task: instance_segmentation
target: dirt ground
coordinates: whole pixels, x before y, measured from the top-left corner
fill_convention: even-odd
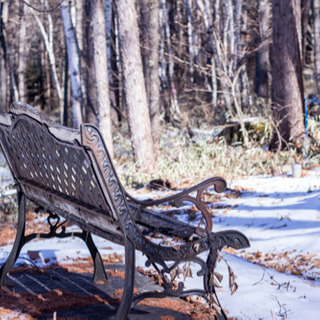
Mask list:
[[[90,297],[80,296],[57,288],[44,294],[34,295],[28,292],[18,293],[9,289],[13,284],[9,281],[6,288],[0,288],[0,318],[11,319],[36,319],[47,313],[53,313],[60,310],[72,309],[91,305],[102,304],[109,304],[116,305],[120,303],[122,294],[122,290],[118,290],[107,300],[102,298],[98,295],[94,295]],[[195,299],[188,298],[184,300],[167,298],[161,299],[146,299],[140,302],[139,305],[149,306],[173,310],[186,315],[192,319],[198,320],[214,319],[214,310]],[[52,268],[68,270],[69,272],[82,273],[93,273],[93,266],[91,258],[82,258],[70,264],[65,264],[61,265],[57,264],[44,268],[39,269],[34,267],[20,267],[12,269],[10,274],[25,272],[30,273],[46,273]],[[13,243],[16,231],[14,225],[9,224],[7,225],[0,225],[1,245]],[[45,226],[38,223],[33,223],[34,213],[28,212],[28,232],[44,231]],[[110,254],[103,263],[107,264],[113,264],[121,261],[121,257]],[[124,279],[124,271],[120,270],[107,270],[107,274]],[[175,319],[170,316],[164,316],[160,319],[167,320]],[[137,287],[134,292],[138,292]]]
[[[0,318],[19,319],[36,319],[48,313],[53,313],[60,310],[66,310],[100,304],[108,304],[115,305],[119,304],[122,296],[122,289],[115,291],[110,299],[102,299],[99,295],[87,296],[80,296],[58,288],[43,294],[34,295],[28,292],[17,293],[10,290],[13,285],[9,280],[6,288],[0,288]],[[194,300],[188,299],[184,300],[178,299],[163,298],[165,299],[146,299],[140,302],[140,305],[149,306],[173,310],[186,315],[193,319],[214,319],[214,311],[203,304]],[[12,269],[10,274],[19,273],[47,273],[51,268],[68,270],[69,272],[86,273],[92,273],[93,269],[92,263],[88,260],[87,262],[83,261],[78,263],[60,266],[59,264],[44,268],[39,269],[31,267],[20,267]],[[124,278],[124,272],[121,270],[107,270],[107,275],[111,275],[117,277]],[[139,289],[135,288],[135,294]],[[167,316],[162,319],[169,319]]]

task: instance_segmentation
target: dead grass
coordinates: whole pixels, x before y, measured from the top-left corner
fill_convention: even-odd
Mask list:
[[[299,153],[294,149],[275,154],[266,149],[266,139],[261,139],[258,141],[251,141],[249,148],[244,148],[240,142],[231,145],[226,142],[224,138],[217,138],[201,135],[190,138],[188,134],[180,130],[172,128],[163,132],[161,143],[161,148],[154,171],[147,175],[143,174],[134,163],[131,148],[130,141],[119,135],[115,141],[116,159],[115,164],[119,175],[123,183],[128,187],[138,187],[142,185],[146,185],[150,180],[159,179],[168,180],[169,184],[178,185],[191,184],[213,176],[222,176],[228,179],[244,176],[271,174],[280,174],[291,173],[291,164],[298,163],[304,164],[304,149]],[[308,148],[308,166],[318,165],[320,158],[320,123],[310,120],[310,136]]]

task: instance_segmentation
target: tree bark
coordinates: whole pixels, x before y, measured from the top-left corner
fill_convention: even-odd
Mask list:
[[[272,150],[280,150],[288,147],[289,142],[299,147],[303,133],[303,87],[302,78],[301,35],[300,0],[294,0],[287,1],[277,0],[273,0],[272,4],[273,18],[273,45],[272,54],[273,58],[272,69],[272,100],[273,118],[276,126],[270,146]]]
[[[228,64],[230,68],[233,65],[228,63],[228,51],[227,34],[228,28],[227,19],[225,11],[226,11],[225,4],[219,0],[217,0],[214,5],[215,20],[214,24],[216,32],[213,33],[216,51],[214,55],[215,60],[217,77],[219,80],[219,86],[222,98],[224,100],[225,106],[226,111],[232,116],[233,114],[231,96],[230,91],[227,84],[227,79],[229,76],[229,71]]]
[[[104,0],[105,24],[106,33],[107,55],[108,76],[109,86],[109,94],[111,106],[111,118],[112,124],[114,128],[119,129],[119,120],[118,111],[120,115],[119,106],[119,81],[117,78],[118,73],[117,66],[117,53],[115,49],[115,21],[112,0]]]
[[[142,34],[143,62],[145,79],[149,108],[153,142],[154,146],[154,152],[157,154],[160,148],[160,110],[159,112],[160,97],[159,62],[159,0],[141,0],[140,2]]]
[[[194,50],[195,52],[194,36],[192,12],[192,8],[193,4],[192,0],[186,0],[185,5],[186,5],[187,23],[188,44],[189,62],[190,81],[191,85],[194,83],[194,57],[195,55]]]
[[[235,3],[234,15],[235,25],[235,41],[236,61],[236,66],[238,67],[240,61],[243,55],[242,52],[241,29],[241,23],[242,9],[243,5],[242,0],[236,0]]]
[[[20,100],[19,95],[19,93],[14,70],[13,54],[10,47],[8,43],[6,45],[6,49],[8,58],[10,73],[11,88],[13,95],[13,97],[14,101],[18,101]]]
[[[211,97],[211,102],[213,109],[217,109],[217,84],[216,67],[215,58],[214,54],[216,53],[216,45],[214,40],[213,29],[213,25],[211,11],[211,5],[209,0],[197,0],[197,4],[200,9],[202,15],[203,21],[207,35],[207,42],[206,51],[208,55],[207,63],[211,66],[211,90],[212,92]]]
[[[319,0],[313,0],[312,3],[313,26],[313,45],[314,61],[315,73],[316,83],[317,93],[319,96],[320,92],[320,5]]]
[[[306,53],[308,34],[308,29],[310,13],[311,8],[311,4],[312,0],[303,0],[301,1],[302,13],[302,52],[303,66],[309,63],[309,57],[307,57],[307,51]]]
[[[149,68],[150,86],[148,98],[149,100],[149,104],[150,116],[152,132],[152,137],[154,145],[154,150],[157,155],[160,149],[160,136],[161,132],[160,119],[160,90],[159,67],[159,42],[160,38],[159,35],[159,0],[153,0],[150,15],[150,24],[149,22],[150,37],[149,44],[151,49],[150,52],[150,63]]]
[[[7,59],[6,46],[4,32],[8,17],[8,2],[6,1],[1,1],[0,4],[0,111],[6,111],[7,109],[7,79],[8,75],[7,68]]]
[[[147,172],[151,170],[155,165],[155,161],[151,131],[151,127],[145,85],[143,77],[143,71],[139,44],[138,27],[136,16],[136,12],[133,1],[129,0],[115,0],[116,8],[120,54],[123,77],[123,84],[128,112],[128,120],[131,133],[131,137],[135,159],[139,168]]]
[[[87,29],[87,53],[86,57],[87,73],[87,107],[86,109],[87,121],[98,124],[102,135],[107,146],[110,155],[113,159],[112,127],[111,126],[111,114],[109,94],[107,59],[106,34],[105,29],[105,20],[103,2],[102,0],[86,0],[85,11],[86,11]]]
[[[85,84],[86,80],[84,79],[85,75],[85,68],[86,70],[85,59],[82,58],[85,56],[85,43],[87,40],[85,33],[84,35],[85,27],[87,22],[84,19],[85,4],[85,0],[73,0],[74,2],[75,16],[75,25],[76,35],[80,53],[80,69],[82,74],[81,81],[82,101],[86,101],[87,97],[86,98],[87,92],[87,88]],[[85,106],[82,106],[82,109],[85,109]]]
[[[243,4],[243,0],[235,0],[235,23],[236,29],[235,27],[236,45],[236,70],[241,69],[238,83],[241,99],[242,108],[246,107],[249,109],[252,105],[252,99],[249,80],[247,64],[244,60],[247,60],[245,52],[245,47],[246,45],[242,38],[242,34],[248,34],[248,28],[246,16],[247,16],[247,10]]]
[[[65,56],[64,75],[64,94],[63,113],[63,120],[62,124],[65,126],[68,126],[68,110],[69,92],[69,75],[68,56],[66,51]]]
[[[235,42],[234,21],[234,17],[233,11],[234,13],[233,7],[232,0],[225,0],[225,22],[224,31],[225,33],[224,38],[225,44],[224,49],[226,50],[228,57],[229,55],[228,72],[228,76],[231,78],[233,75],[236,66],[235,65],[236,58],[235,51]]]
[[[26,31],[26,25],[25,6],[21,1],[19,4],[19,27],[20,25],[19,32],[19,48],[18,71],[18,84],[19,98],[21,102],[26,102],[26,65],[27,59],[26,55],[28,48],[27,50]]]
[[[142,60],[145,82],[146,89],[148,100],[148,104],[149,102],[150,83],[149,70],[149,58],[151,47],[150,49],[149,40],[149,23],[150,19],[149,0],[140,0],[140,36],[141,46]]]
[[[269,99],[269,73],[270,69],[269,44],[269,22],[270,18],[269,11],[269,0],[262,0],[258,2],[258,30],[259,34],[258,39],[258,50],[256,54],[256,75],[255,92],[257,96],[262,98]]]
[[[174,80],[174,63],[171,42],[171,36],[170,27],[168,19],[166,0],[160,0],[160,8],[162,12],[161,16],[163,20],[164,35],[166,39],[167,46],[168,66],[168,81],[170,92],[170,112],[167,114],[170,114],[170,120],[181,122],[182,114],[179,105],[177,97],[177,92]]]
[[[82,95],[81,84],[80,61],[80,53],[75,30],[71,19],[70,10],[69,4],[62,0],[61,1],[61,10],[64,26],[65,36],[68,55],[68,62],[70,70],[71,85],[72,91],[72,122],[74,128],[79,128],[82,121]]]
[[[76,23],[75,25],[77,38],[80,52],[84,51],[83,50],[84,35],[83,34],[83,25],[84,7],[84,0],[77,0],[75,1],[76,17]]]

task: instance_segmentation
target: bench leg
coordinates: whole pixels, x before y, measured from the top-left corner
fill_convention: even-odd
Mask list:
[[[204,281],[204,286],[206,293],[207,293],[215,305],[214,306],[217,313],[215,317],[216,320],[226,320],[228,319],[220,304],[214,287],[212,282],[212,278],[216,264],[217,260],[217,249],[213,248],[211,248],[207,259],[207,267],[209,272],[205,274],[203,279]]]
[[[108,280],[103,263],[103,261],[99,252],[96,246],[93,241],[91,233],[84,231],[83,230],[83,235],[81,238],[85,241],[90,253],[93,260],[94,265],[94,269],[93,282],[97,283],[101,282],[106,283]]]
[[[18,227],[15,241],[13,247],[7,260],[0,270],[0,286],[5,286],[5,278],[17,259],[20,253],[21,249],[25,242],[25,233],[26,211],[26,198],[24,194],[20,191],[19,190],[17,195],[18,199]]]
[[[134,288],[135,270],[135,248],[132,242],[127,238],[125,240],[125,276],[124,289],[121,302],[116,316],[116,320],[123,320],[127,319],[128,314],[130,310],[132,301]]]

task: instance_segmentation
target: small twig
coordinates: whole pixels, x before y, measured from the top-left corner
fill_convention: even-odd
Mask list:
[[[254,284],[252,285],[255,285],[259,283],[264,279],[265,274],[266,272],[269,276],[271,280],[272,279],[278,286],[282,286],[281,285],[278,281],[275,280],[274,276],[269,273],[266,269],[266,268],[258,264],[258,266],[260,266],[263,270],[264,271],[263,274],[262,279],[257,282]]]
[[[286,319],[288,315],[287,314],[287,309],[281,304],[276,296],[272,296],[273,298],[278,304],[280,308],[279,313],[278,311],[278,315],[284,318],[285,319]]]
[[[262,281],[263,281],[265,274],[266,273],[265,268],[261,268],[263,269],[263,274],[261,279],[252,285],[254,286],[261,282]]]
[[[34,10],[41,13],[47,12],[51,12],[55,11],[58,7],[60,7],[61,4],[60,3],[58,4],[54,7],[50,9],[40,9],[36,8],[32,5],[28,3],[28,2],[24,0],[19,0],[22,2],[26,5],[33,9]]]

